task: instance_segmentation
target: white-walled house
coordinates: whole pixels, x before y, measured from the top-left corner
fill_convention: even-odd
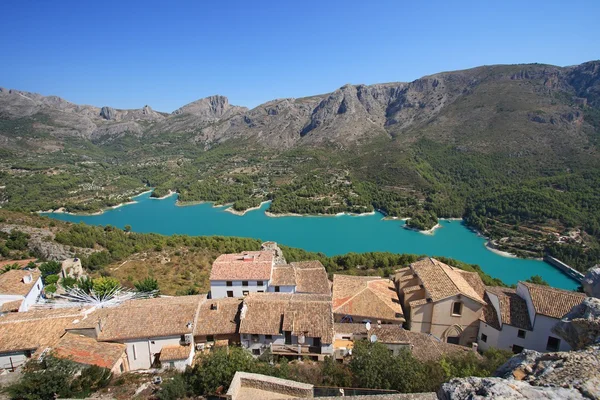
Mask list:
[[[274,259],[273,251],[248,251],[237,254],[224,254],[219,256],[213,263],[210,277],[211,293],[211,298],[216,299],[228,297],[242,297],[253,292],[266,292],[271,276]]]
[[[164,297],[150,299],[129,301],[117,307],[100,309],[87,316],[85,320],[78,321],[70,325],[67,330],[72,333],[77,333],[93,337],[100,342],[114,342],[124,344],[127,357],[127,363],[130,370],[150,369],[158,366],[184,369],[186,365],[191,365],[194,354],[194,325],[200,305],[207,299],[204,295],[196,296]],[[166,358],[162,359],[163,350]]]
[[[524,282],[519,282],[516,289],[496,287],[486,287],[486,297],[489,301],[480,325],[478,340],[479,349],[485,350],[490,347],[511,350],[517,354],[525,348],[542,352],[563,351],[571,350],[568,343],[551,331],[558,321],[575,306],[581,303],[585,298],[585,294]]]
[[[81,310],[75,309],[45,310],[11,313],[0,316],[0,372],[4,370],[12,372],[30,359],[38,356],[44,351],[53,347],[65,333],[65,328],[74,320],[82,318]]]
[[[6,272],[0,275],[0,313],[17,311],[21,312],[28,311],[33,304],[37,303],[41,295],[44,286],[43,285],[39,269],[14,269]]]
[[[273,249],[263,251],[250,251],[234,254],[224,254],[218,257],[213,263],[210,277],[211,291],[210,297],[214,299],[227,298],[240,298],[246,296],[250,293],[275,292],[288,293],[311,293],[331,295],[331,290],[326,271],[323,265],[318,261],[295,262],[288,264],[275,264],[275,257]]]
[[[319,360],[333,354],[333,341],[334,337],[332,304],[330,297],[326,295],[306,294],[272,293],[252,293],[245,298],[240,315],[240,339],[243,347],[247,348],[253,355],[258,356],[268,349],[274,354],[285,356],[306,356]]]

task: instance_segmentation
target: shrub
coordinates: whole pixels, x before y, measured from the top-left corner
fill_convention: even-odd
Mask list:
[[[59,280],[59,276],[57,275],[49,275],[45,277],[45,281],[44,279],[46,285],[55,285]]]

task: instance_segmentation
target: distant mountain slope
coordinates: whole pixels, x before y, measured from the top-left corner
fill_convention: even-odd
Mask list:
[[[23,124],[22,135],[49,134],[51,140],[72,136],[93,140],[130,133],[137,136],[176,133],[194,133],[191,142],[210,146],[234,138],[249,138],[268,147],[282,149],[303,145],[331,144],[342,148],[367,139],[383,135],[408,143],[423,137],[480,151],[502,150],[510,152],[542,152],[566,146],[570,148],[586,148],[595,132],[581,106],[596,108],[600,105],[600,62],[596,61],[565,68],[538,64],[485,66],[462,71],[446,72],[424,77],[409,83],[393,83],[370,85],[345,85],[331,93],[306,98],[273,100],[251,110],[230,104],[225,96],[212,96],[190,103],[169,114],[155,112],[148,106],[134,110],[120,110],[108,107],[79,106],[57,97],[0,88],[0,121],[14,121],[0,125],[0,134],[5,145],[14,144],[15,125]]]

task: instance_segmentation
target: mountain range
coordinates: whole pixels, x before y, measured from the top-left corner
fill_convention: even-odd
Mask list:
[[[33,147],[44,149],[44,140],[38,140],[44,134],[55,149],[56,141],[66,137],[79,137],[98,143],[127,134],[143,136],[177,133],[191,133],[190,142],[211,146],[233,138],[250,138],[255,142],[276,149],[285,149],[306,145],[332,144],[341,148],[378,136],[387,136],[407,143],[423,137],[485,151],[491,144],[509,150],[548,151],[563,146],[575,148],[587,146],[592,129],[585,120],[581,105],[597,108],[600,104],[600,62],[594,61],[571,67],[560,67],[537,64],[485,66],[462,71],[446,72],[424,77],[409,83],[400,82],[370,85],[345,85],[331,93],[296,99],[291,98],[271,100],[252,109],[231,105],[226,97],[218,95],[207,97],[183,106],[170,114],[154,111],[148,104],[140,109],[122,110],[107,106],[99,107],[73,104],[59,97],[0,88],[0,121],[12,120],[13,124],[0,124],[0,142],[4,147],[18,148],[24,136],[37,137],[38,141]]]

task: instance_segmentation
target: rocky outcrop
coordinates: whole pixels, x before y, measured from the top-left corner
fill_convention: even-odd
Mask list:
[[[544,354],[527,350],[512,358],[495,373],[499,377],[489,378],[483,378],[471,377],[454,379],[443,385],[438,394],[439,398],[447,400],[456,399],[494,399],[498,398],[507,399],[600,399],[600,346],[592,346],[583,350],[567,352],[549,353]]]
[[[582,283],[585,293],[589,296],[593,297],[600,298],[600,265],[596,265],[596,266],[590,269],[586,274],[584,279]]]
[[[573,349],[581,349],[593,344],[600,344],[600,299],[591,297],[584,300],[580,305],[576,306],[553,328],[553,332],[566,340]]]
[[[261,244],[261,251],[267,251],[269,250],[274,252],[274,265],[282,265],[287,264],[287,262],[282,251],[279,247],[276,242],[265,242]]]
[[[114,108],[105,106],[101,108],[100,115],[103,118],[107,120],[114,120],[116,117],[116,111]]]
[[[526,399],[572,400],[586,399],[578,390],[570,388],[539,387],[533,386],[525,382],[515,381],[508,382],[500,378],[490,378],[468,377],[466,378],[452,379],[450,382],[443,384],[438,393],[439,400],[456,400],[501,399],[509,400]]]
[[[97,250],[82,248],[64,245],[54,241],[55,235],[51,230],[42,228],[37,228],[21,225],[0,225],[0,231],[10,234],[13,230],[17,230],[26,233],[31,237],[28,240],[28,250],[37,257],[46,260],[62,261],[69,258],[74,258],[76,254],[85,255],[89,255]]]
[[[228,116],[248,110],[244,107],[234,106],[230,105],[227,97],[218,95],[213,95],[188,104],[174,111],[172,115],[191,114],[201,118],[203,121],[215,121]]]

